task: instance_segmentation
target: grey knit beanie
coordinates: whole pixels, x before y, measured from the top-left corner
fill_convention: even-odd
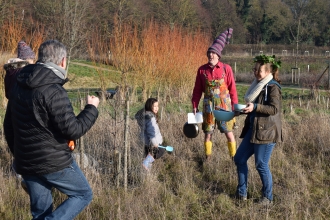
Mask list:
[[[30,59],[35,59],[35,54],[31,48],[23,41],[20,41],[18,44],[18,50],[17,48],[18,53],[17,57],[23,60]]]

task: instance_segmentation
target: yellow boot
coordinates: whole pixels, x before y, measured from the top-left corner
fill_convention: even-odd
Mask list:
[[[204,144],[205,148],[205,151],[206,159],[209,159],[212,153],[212,142],[210,141],[206,141]]]
[[[235,157],[236,151],[236,142],[228,142],[228,146],[229,154],[233,160],[234,155]]]

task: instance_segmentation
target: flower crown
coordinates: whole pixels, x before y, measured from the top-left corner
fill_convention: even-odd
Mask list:
[[[275,59],[275,55],[269,56],[267,56],[263,54],[258,56],[257,55],[254,59],[254,62],[259,62],[264,64],[267,63],[272,63],[273,70],[274,69],[279,69],[281,66],[281,61],[280,59],[276,60]]]

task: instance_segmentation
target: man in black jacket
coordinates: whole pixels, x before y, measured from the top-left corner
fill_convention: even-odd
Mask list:
[[[31,213],[34,219],[72,219],[76,216],[91,202],[93,194],[88,182],[72,157],[71,152],[67,144],[69,140],[76,140],[85,134],[94,124],[98,116],[98,110],[99,98],[92,96],[87,96],[87,103],[84,109],[76,117],[66,91],[63,86],[67,80],[66,65],[66,49],[63,44],[55,40],[48,40],[40,45],[37,63],[25,66],[17,76],[17,84],[13,89],[9,100],[4,122],[4,132],[9,148],[15,159],[16,172],[23,176],[29,192]],[[68,196],[66,200],[53,211],[53,200],[51,192],[52,186]]]

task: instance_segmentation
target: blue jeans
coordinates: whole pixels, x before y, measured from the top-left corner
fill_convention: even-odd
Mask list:
[[[87,180],[74,160],[73,163],[68,167],[56,172],[44,175],[37,176],[25,175],[23,177],[26,183],[30,197],[30,208],[34,220],[41,219],[45,219],[68,220],[73,219],[91,202],[93,195],[92,191]],[[53,200],[51,191],[52,186],[69,197],[53,211]]]
[[[235,157],[234,155],[234,160],[237,167],[238,179],[237,193],[238,195],[246,197],[247,195],[248,168],[247,163],[248,159],[254,154],[255,158],[255,165],[261,179],[263,185],[262,190],[263,197],[269,198],[268,199],[273,201],[272,186],[273,186],[272,177],[268,164],[274,147],[276,143],[258,144],[251,143],[250,141],[252,133],[252,129],[249,130],[243,139],[242,142],[237,150]]]

